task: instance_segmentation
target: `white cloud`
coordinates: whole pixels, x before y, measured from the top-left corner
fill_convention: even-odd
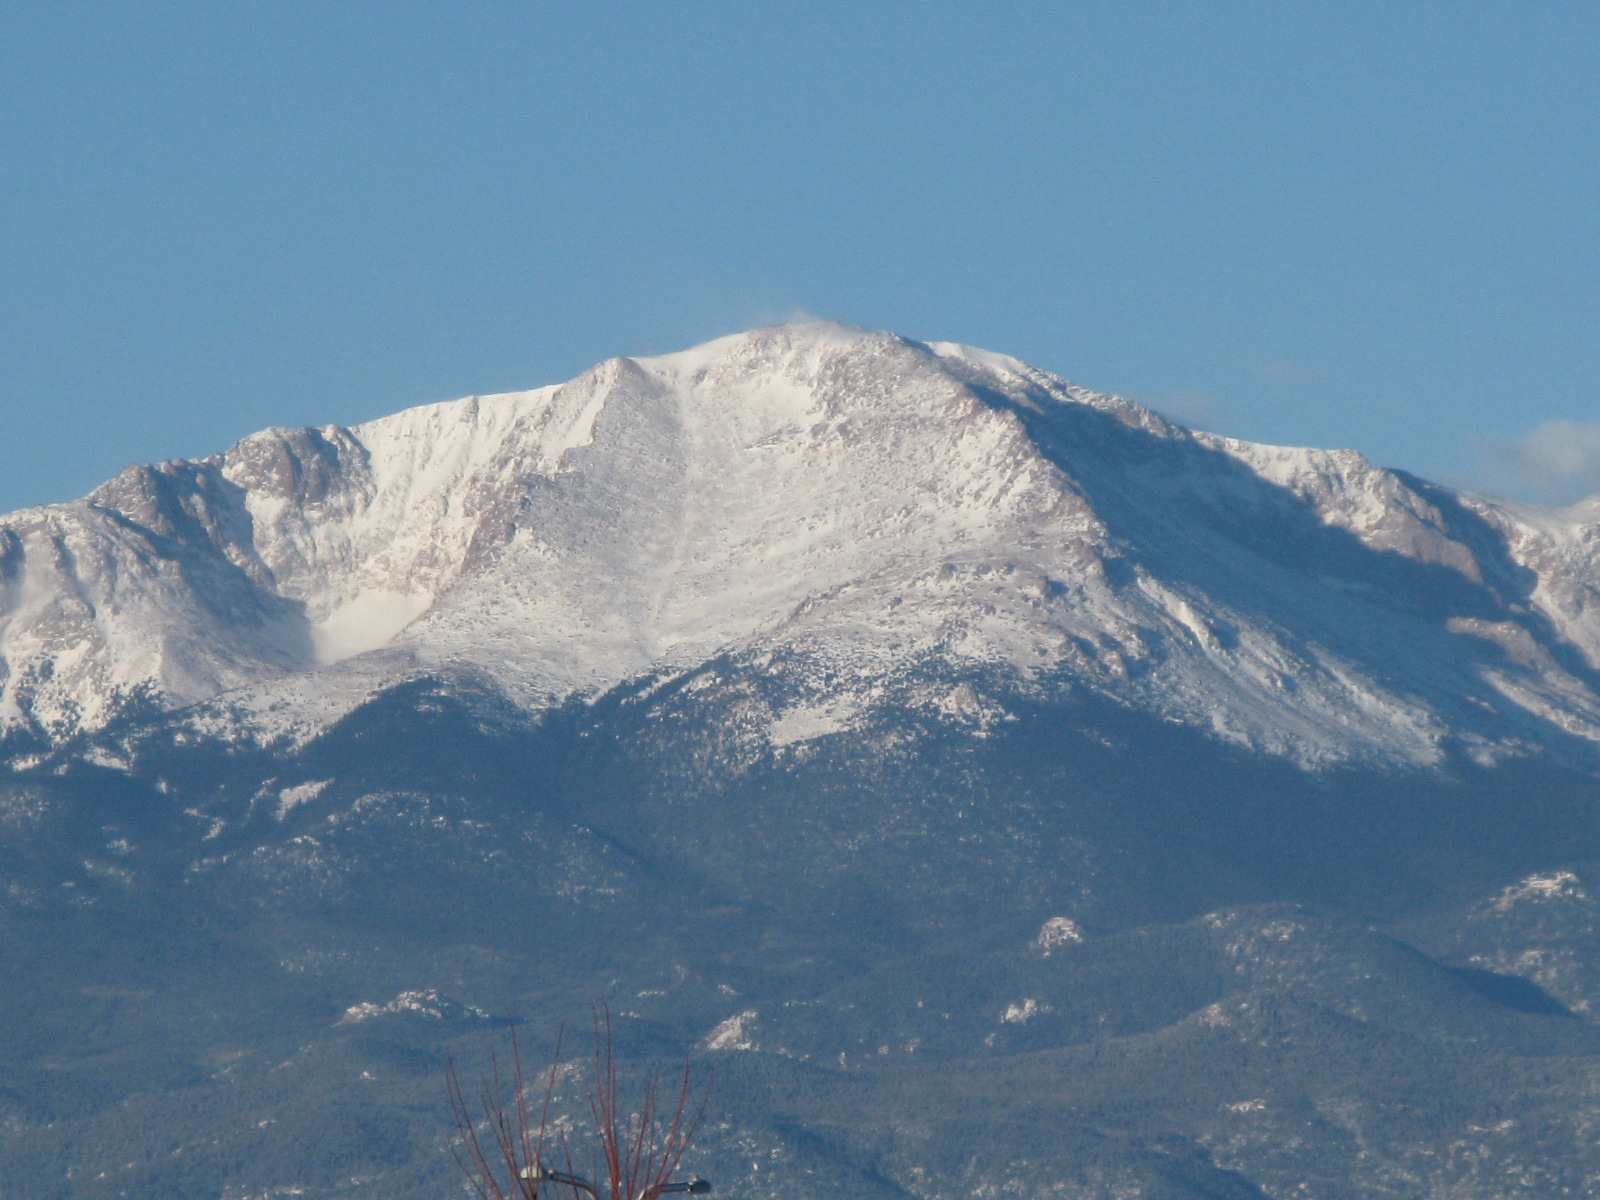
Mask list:
[[[801,324],[832,320],[804,306],[792,305],[757,304],[749,307],[740,328],[752,328],[782,324]]]
[[[1495,482],[1506,491],[1551,504],[1570,504],[1600,491],[1600,421],[1588,422],[1557,419],[1544,421],[1519,438],[1494,441],[1486,444],[1483,452]]]

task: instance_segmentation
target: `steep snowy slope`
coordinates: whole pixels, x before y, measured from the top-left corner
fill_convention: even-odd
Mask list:
[[[21,511],[0,522],[0,723],[57,741],[137,711],[193,706],[196,727],[233,737],[303,737],[381,689],[422,674],[490,683],[528,711],[641,676],[685,670],[715,658],[785,677],[789,706],[755,713],[761,738],[779,748],[912,706],[980,730],[1005,716],[1008,696],[1069,697],[1083,689],[1306,765],[1346,761],[1431,764],[1457,749],[1482,760],[1537,748],[1587,756],[1600,737],[1597,513],[1494,504],[1374,467],[1353,452],[1268,448],[1186,430],[1129,401],[1084,391],[1002,355],[822,324],[765,328],[657,359],[614,359],[561,386],[428,406],[353,428],[265,431],[210,459],[131,469],[78,503]]]

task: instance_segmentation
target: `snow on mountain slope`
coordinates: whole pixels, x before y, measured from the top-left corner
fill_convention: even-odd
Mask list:
[[[132,706],[185,707],[209,730],[303,737],[380,689],[422,672],[488,681],[529,711],[653,672],[685,671],[720,655],[790,676],[793,705],[761,717],[774,746],[824,735],[908,703],[980,726],[1003,716],[1007,693],[1062,697],[1083,689],[1297,762],[1436,763],[1453,747],[1483,759],[1543,747],[1588,755],[1600,737],[1597,514],[1491,503],[1374,467],[1353,452],[1268,448],[1186,430],[1129,401],[1085,391],[1000,354],[821,324],[765,328],[657,359],[614,359],[561,386],[426,406],[350,429],[267,430],[210,459],[130,469],[81,502],[17,512],[0,522],[0,724],[57,738],[103,727]]]

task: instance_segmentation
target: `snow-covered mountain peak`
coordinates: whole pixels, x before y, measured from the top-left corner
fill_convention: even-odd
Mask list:
[[[781,748],[912,706],[978,729],[1006,714],[1006,696],[1095,694],[1297,761],[1436,762],[1453,745],[1479,757],[1600,741],[1593,526],[1571,513],[1529,515],[1377,468],[1353,452],[1266,447],[1188,430],[1131,401],[1083,390],[1002,354],[819,323],[759,329],[658,358],[610,359],[564,385],[428,405],[354,427],[265,431],[210,459],[131,468],[84,500],[0,518],[0,724],[57,739],[108,725],[123,711],[202,704],[195,720],[256,735],[316,729],[375,691],[422,672],[488,682],[531,712],[566,696],[721,659],[784,674],[786,703],[750,709],[749,734]]]

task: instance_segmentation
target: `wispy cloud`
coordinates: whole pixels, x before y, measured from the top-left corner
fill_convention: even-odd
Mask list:
[[[748,307],[743,327],[750,328],[782,324],[800,324],[833,320],[801,305],[789,305],[757,304]]]
[[[1211,429],[1211,423],[1218,415],[1218,402],[1215,396],[1191,390],[1181,390],[1148,398],[1144,402],[1178,424],[1194,429]]]
[[[1522,437],[1485,442],[1482,451],[1493,484],[1508,492],[1551,504],[1569,504],[1600,491],[1600,420],[1589,422],[1555,419],[1542,422]]]
[[[1310,369],[1285,359],[1274,359],[1257,362],[1251,365],[1250,369],[1253,374],[1269,383],[1281,386],[1293,386],[1313,382],[1317,374]]]

